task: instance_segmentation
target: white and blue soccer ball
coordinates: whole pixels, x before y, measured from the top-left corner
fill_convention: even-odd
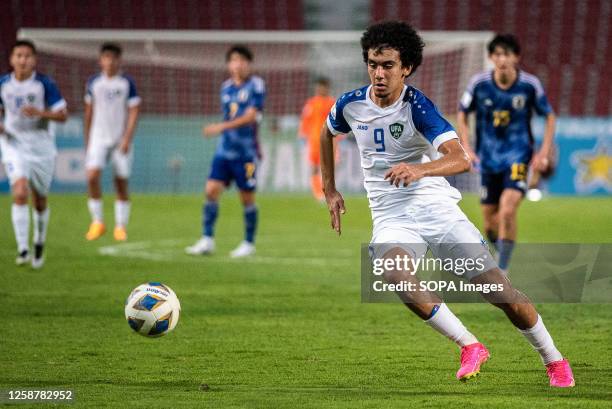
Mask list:
[[[178,322],[180,314],[180,303],[174,291],[169,287],[159,282],[148,282],[140,285],[133,290],[128,297],[125,304],[125,317],[130,327],[135,331],[141,335],[149,337],[158,337],[167,334],[175,328]]]

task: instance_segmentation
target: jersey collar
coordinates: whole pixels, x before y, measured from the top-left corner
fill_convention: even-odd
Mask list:
[[[517,74],[515,79],[513,82],[508,88],[504,89],[499,86],[495,79],[494,72],[494,70],[491,71],[491,80],[494,86],[499,90],[505,92],[511,90],[519,81],[521,74],[521,70],[518,68],[516,68]]]
[[[398,108],[399,109],[404,101],[405,94],[408,87],[404,83],[403,89],[400,95],[396,101],[392,104],[384,108],[381,107],[374,103],[370,95],[372,85],[369,85],[366,91],[366,100],[370,106],[379,111],[385,113],[395,112]]]
[[[14,72],[11,73],[11,81],[12,81],[18,84],[25,84],[31,82],[36,76],[36,71],[33,71],[30,77],[22,81],[17,80]]]

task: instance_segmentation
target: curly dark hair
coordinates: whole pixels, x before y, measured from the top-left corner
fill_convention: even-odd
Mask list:
[[[514,54],[519,55],[521,50],[519,42],[516,36],[508,33],[504,34],[499,33],[488,43],[487,47],[489,55],[493,54],[496,47],[500,47],[507,51],[513,52]]]
[[[370,25],[364,33],[361,39],[361,44],[364,62],[368,62],[368,52],[371,48],[377,53],[389,48],[397,50],[400,54],[400,59],[403,67],[412,67],[411,74],[415,72],[418,67],[422,62],[424,43],[422,39],[413,27],[406,23],[401,21],[385,21]]]

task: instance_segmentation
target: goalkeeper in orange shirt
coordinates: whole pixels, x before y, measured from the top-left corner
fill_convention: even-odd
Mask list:
[[[328,78],[321,77],[317,79],[315,87],[315,95],[308,99],[305,104],[302,111],[299,132],[299,137],[306,141],[308,149],[308,160],[311,166],[311,175],[310,180],[313,196],[320,201],[324,201],[325,199],[322,187],[320,164],[320,135],[322,127],[326,122],[327,116],[335,102],[334,98],[330,96],[330,82]]]

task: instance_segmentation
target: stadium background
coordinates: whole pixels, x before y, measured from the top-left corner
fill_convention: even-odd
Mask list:
[[[558,126],[559,164],[556,174],[546,187],[552,194],[609,194],[612,190],[610,159],[612,148],[612,88],[609,81],[612,64],[609,53],[602,52],[611,41],[612,4],[604,0],[578,1],[499,1],[476,0],[406,3],[399,1],[373,1],[361,0],[332,5],[320,0],[289,1],[249,0],[240,2],[136,0],[98,2],[86,5],[76,0],[24,1],[10,2],[10,12],[2,15],[0,22],[0,69],[7,71],[8,50],[19,29],[32,28],[188,30],[362,30],[367,23],[388,18],[400,18],[412,22],[420,30],[517,32],[522,45],[522,67],[540,78],[554,108],[560,117]],[[129,60],[144,44],[127,44],[125,71],[134,77],[143,100],[142,115],[136,138],[136,156],[132,187],[139,192],[199,192],[217,140],[203,140],[200,136],[201,124],[215,119],[219,112],[218,89],[226,75],[223,58],[225,44],[207,48],[206,55],[190,54],[187,46],[182,57],[193,58],[193,64],[158,65]],[[298,115],[317,75],[328,74],[334,79],[333,94],[360,86],[366,78],[357,74],[337,81],[332,72],[314,68],[306,62],[308,55],[304,44],[287,44],[274,48],[252,43],[256,55],[255,70],[267,81],[268,93],[266,110],[261,132],[265,156],[260,168],[260,190],[304,192],[308,189],[307,167],[303,159],[303,148],[295,138]],[[40,53],[39,68],[55,78],[68,102],[72,119],[57,130],[59,154],[53,191],[85,191],[81,119],[83,107],[82,98],[86,79],[97,70],[95,56],[99,41],[90,41],[92,55],[78,59],[65,53]],[[422,67],[411,81],[426,92],[452,121],[460,90],[466,81],[465,75],[459,75],[460,60],[457,53],[449,52],[434,64],[426,60],[424,67],[439,66],[444,72],[432,74]],[[354,144],[348,139],[341,148],[345,159],[340,165],[340,186],[347,191],[360,192],[359,167]],[[476,191],[477,177],[472,175],[456,181],[463,190]],[[8,191],[8,182],[0,171],[0,190]],[[541,121],[534,120],[536,137],[541,135]],[[434,75],[447,80],[443,87],[431,79]],[[111,187],[108,173],[104,185]],[[288,65],[282,61],[299,61]]]
[[[96,70],[95,60],[67,59],[41,53],[41,70],[54,75],[69,102],[72,119],[58,136],[61,156],[50,199],[52,212],[43,270],[14,266],[15,246],[10,217],[11,195],[0,193],[0,301],[4,312],[0,340],[0,391],[19,388],[75,389],[75,407],[142,408],[264,407],[359,408],[435,407],[514,408],[609,408],[612,397],[612,310],[610,304],[552,303],[537,305],[557,345],[572,363],[578,386],[569,390],[551,390],[537,355],[496,308],[481,304],[453,304],[452,309],[489,346],[493,356],[478,380],[465,384],[455,381],[459,350],[397,304],[360,303],[360,245],[371,239],[371,217],[364,194],[345,195],[347,209],[340,238],[330,230],[327,209],[312,200],[306,184],[287,184],[286,169],[271,166],[276,157],[270,154],[262,165],[272,167],[263,189],[290,192],[258,195],[261,214],[255,256],[237,261],[227,256],[243,236],[243,212],[235,193],[224,195],[217,230],[217,253],[208,257],[190,257],[182,250],[200,235],[201,189],[216,140],[202,140],[200,126],[217,115],[219,82],[226,77],[222,47],[217,53],[192,61],[216,67],[208,71],[127,66],[145,99],[137,137],[137,164],[133,185],[140,193],[134,194],[128,243],[116,243],[110,233],[90,244],[83,237],[89,222],[82,171],[81,103],[85,79]],[[6,0],[0,17],[0,69],[7,70],[8,48],[21,28],[127,29],[264,30],[271,34],[285,30],[362,30],[370,22],[384,17],[405,18],[423,30],[515,31],[523,43],[525,68],[540,77],[560,118],[557,137],[564,159],[550,190],[567,194],[600,194],[596,197],[548,196],[538,203],[524,202],[519,213],[519,243],[611,243],[610,191],[611,95],[609,54],[611,9],[609,1],[356,1],[330,2],[326,0],[281,1],[137,1]],[[175,289],[183,307],[176,331],[154,341],[134,334],[124,320],[124,299],[137,284],[159,280]],[[286,125],[278,118],[297,115],[318,71],[279,72],[263,71],[269,90],[263,136],[268,144],[296,150],[300,147],[290,123],[285,132],[272,132]],[[453,117],[460,85],[439,89],[427,80],[425,65],[413,79],[439,103],[447,116]],[[483,228],[477,194],[465,194],[461,208],[478,228]],[[335,95],[363,79],[363,65],[359,61],[353,69],[362,76],[335,82]],[[344,174],[352,184],[341,191],[361,192],[358,168]],[[452,52],[441,77],[459,78]],[[113,221],[112,195],[106,185],[105,220]],[[611,284],[609,276],[591,282],[605,291]],[[181,172],[171,173],[173,163],[182,165]],[[564,253],[560,265],[574,256]],[[0,181],[0,191],[9,189],[5,181]],[[256,64],[264,64],[258,48]],[[89,51],[96,55],[99,41]],[[289,159],[284,164],[301,169]],[[299,52],[295,45],[285,51]]]

